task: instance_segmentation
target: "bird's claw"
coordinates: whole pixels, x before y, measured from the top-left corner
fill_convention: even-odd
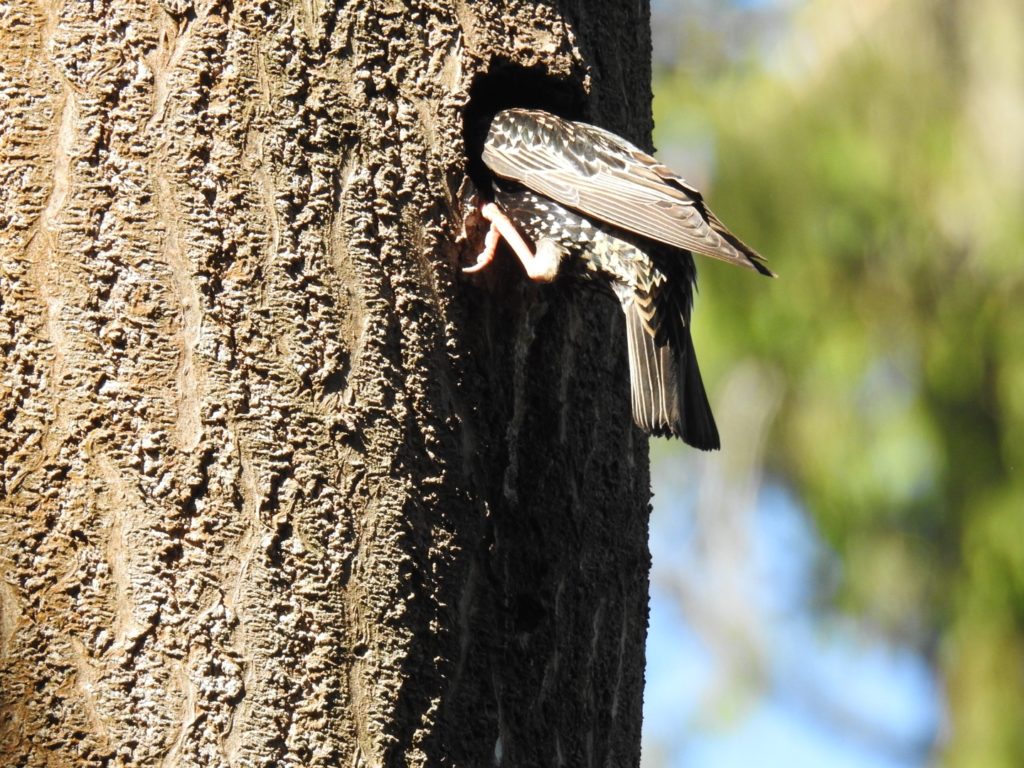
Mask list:
[[[486,267],[493,261],[501,235],[492,223],[485,237],[484,246],[483,250],[479,253],[474,264],[471,266],[463,268],[463,273],[476,273],[482,270]]]

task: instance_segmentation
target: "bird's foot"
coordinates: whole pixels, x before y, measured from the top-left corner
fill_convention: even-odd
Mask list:
[[[463,272],[468,273],[475,273],[480,271],[489,265],[493,259],[500,241],[501,236],[499,231],[491,224],[485,236],[483,249],[478,255],[474,264],[471,266],[463,268]]]
[[[480,215],[490,223],[483,248],[474,265],[464,268],[463,272],[474,273],[483,269],[493,260],[498,244],[503,237],[521,262],[529,278],[539,282],[551,282],[557,274],[562,255],[555,246],[544,241],[535,253],[520,234],[514,224],[496,203],[490,202],[480,206]]]

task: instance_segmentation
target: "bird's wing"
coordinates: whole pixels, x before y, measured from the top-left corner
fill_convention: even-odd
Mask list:
[[[729,232],[704,203],[699,193],[665,166],[629,142],[595,126],[566,120],[535,110],[509,109],[498,114],[492,121],[483,150],[483,160],[496,175],[512,180],[587,215],[642,236],[771,275],[762,257]]]

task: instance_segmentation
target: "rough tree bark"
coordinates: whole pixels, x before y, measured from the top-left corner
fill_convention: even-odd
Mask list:
[[[346,2],[136,0],[13,0],[0,6],[0,125],[2,425],[0,439],[0,761],[3,765],[626,766],[638,763],[648,565],[646,440],[631,427],[621,319],[613,304],[572,286],[531,287],[509,258],[472,281],[458,271],[459,188],[464,176],[464,117],[506,102],[536,103],[595,120],[642,143],[651,130],[648,10],[637,0]]]

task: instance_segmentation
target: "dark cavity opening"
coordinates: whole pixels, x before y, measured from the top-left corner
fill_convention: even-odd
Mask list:
[[[467,173],[479,191],[490,194],[490,175],[481,159],[483,146],[491,119],[501,110],[513,107],[541,109],[569,119],[579,119],[584,115],[586,96],[580,82],[574,79],[553,76],[543,66],[527,67],[496,58],[486,73],[476,75],[470,89],[470,98],[464,112],[464,144],[467,155]]]

